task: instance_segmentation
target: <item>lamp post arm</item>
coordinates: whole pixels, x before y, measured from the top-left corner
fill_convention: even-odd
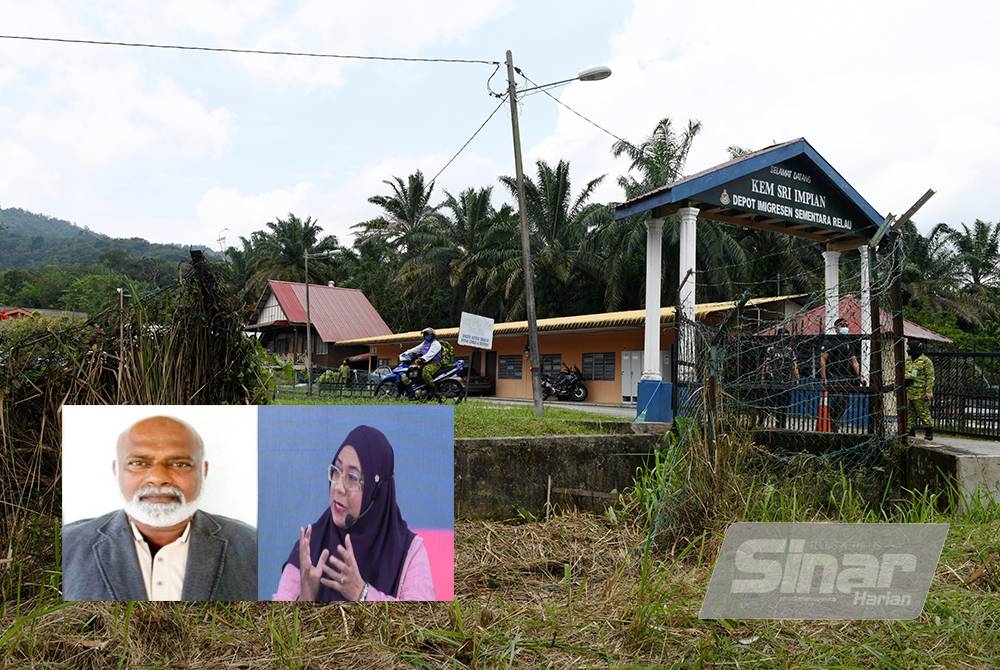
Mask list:
[[[523,94],[529,92],[545,89],[576,81],[580,78],[578,77],[575,77],[567,79],[526,88],[519,89],[517,93]]]

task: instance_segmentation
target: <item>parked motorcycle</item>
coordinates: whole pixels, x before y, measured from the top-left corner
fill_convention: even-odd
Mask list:
[[[407,356],[401,356],[400,361],[376,386],[374,392],[375,399],[386,399],[404,397],[410,400],[426,401],[432,397],[430,390],[420,376],[420,366],[414,365],[411,358]],[[460,378],[466,362],[460,359],[450,366],[442,366],[434,377],[434,389],[439,400],[453,400],[457,405],[466,395],[464,384]]]
[[[575,366],[571,368],[563,364],[561,373],[554,382],[548,375],[542,375],[541,380],[543,399],[553,396],[560,400],[569,400],[580,402],[586,400],[588,393],[582,372]]]

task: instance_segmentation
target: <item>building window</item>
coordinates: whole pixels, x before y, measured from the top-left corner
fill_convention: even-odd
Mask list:
[[[604,352],[602,353],[584,353],[582,361],[582,372],[585,379],[590,380],[615,380],[615,352]]]
[[[498,363],[498,375],[500,379],[521,379],[523,375],[523,360],[521,356],[517,355],[511,356],[500,356]]]
[[[541,374],[550,376],[554,379],[560,374],[562,361],[561,358],[561,354],[544,354],[540,356],[540,364]]]

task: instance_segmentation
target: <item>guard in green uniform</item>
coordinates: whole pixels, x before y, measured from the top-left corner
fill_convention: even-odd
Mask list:
[[[907,407],[909,436],[915,437],[918,424],[924,426],[926,440],[933,440],[933,429],[930,411],[930,404],[933,399],[933,388],[935,379],[933,363],[924,352],[924,343],[920,341],[911,339],[908,343],[908,356],[906,364]]]

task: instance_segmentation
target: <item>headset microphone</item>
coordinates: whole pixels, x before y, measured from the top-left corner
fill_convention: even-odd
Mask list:
[[[369,504],[361,511],[357,517],[350,514],[347,515],[345,521],[346,530],[350,530],[363,516],[369,512],[377,500],[380,491],[381,481],[377,481]],[[378,479],[378,475],[376,475],[376,479]]]

